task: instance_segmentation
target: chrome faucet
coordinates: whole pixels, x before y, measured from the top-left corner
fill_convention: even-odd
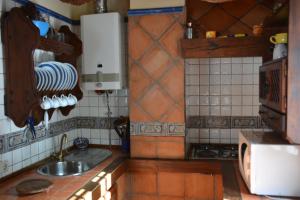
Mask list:
[[[63,144],[66,143],[67,143],[67,135],[65,134],[63,134],[62,138],[61,136],[60,149],[58,155],[56,156],[59,161],[63,161],[63,156],[64,158],[63,153]]]

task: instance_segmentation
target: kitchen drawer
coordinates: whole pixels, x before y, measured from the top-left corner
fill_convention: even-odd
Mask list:
[[[278,112],[276,112],[269,108],[265,106],[260,106],[259,113],[263,121],[271,128],[275,131],[277,132],[284,133],[286,132],[286,115],[282,114]]]

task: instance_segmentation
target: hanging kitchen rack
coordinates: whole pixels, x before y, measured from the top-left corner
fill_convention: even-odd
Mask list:
[[[32,17],[38,13],[34,7],[26,7],[14,8],[5,14],[2,18],[1,28],[2,34],[2,42],[4,47],[5,63],[5,114],[14,121],[15,125],[19,127],[24,127],[26,124],[26,120],[30,114],[33,116],[35,125],[43,121],[44,114],[44,110],[41,109],[40,104],[43,96],[47,96],[50,97],[54,95],[58,96],[72,94],[79,100],[82,98],[83,94],[79,86],[79,80],[73,90],[51,91],[37,91],[34,68],[33,53],[35,49],[41,49],[47,51],[52,51],[55,55],[55,60],[59,62],[68,63],[72,64],[78,72],[77,59],[82,53],[82,41],[72,32],[71,32],[68,26],[61,26],[59,32],[64,34],[65,40],[64,42],[54,40],[42,37],[39,34],[39,30],[32,22]],[[75,106],[67,106],[67,107],[58,108],[64,116],[67,116]],[[49,117],[50,119],[55,109],[48,110]]]

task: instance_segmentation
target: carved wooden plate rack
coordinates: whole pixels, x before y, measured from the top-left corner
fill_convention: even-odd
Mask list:
[[[5,60],[5,114],[14,121],[15,125],[19,127],[25,127],[28,116],[33,116],[35,124],[39,124],[43,120],[44,110],[41,109],[40,104],[44,95],[51,97],[55,94],[58,95],[65,94],[63,95],[73,94],[79,100],[82,98],[83,94],[79,86],[79,81],[77,81],[75,88],[71,90],[55,91],[37,91],[34,68],[33,53],[35,49],[40,49],[54,52],[56,61],[70,63],[78,70],[77,61],[78,57],[82,54],[82,42],[75,34],[71,32],[68,26],[62,26],[58,31],[65,34],[65,42],[61,42],[41,37],[40,37],[38,28],[31,22],[31,17],[35,15],[32,11],[37,12],[35,9],[31,10],[24,7],[20,8],[14,8],[10,11],[4,14],[1,25],[2,33],[2,41],[4,46]],[[75,106],[66,106],[68,107],[58,108],[64,116],[67,116]],[[48,110],[49,120],[53,114],[54,109]]]

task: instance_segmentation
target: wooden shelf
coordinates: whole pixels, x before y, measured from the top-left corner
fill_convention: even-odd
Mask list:
[[[226,38],[204,39],[181,39],[182,56],[185,58],[194,58],[217,57],[235,57],[256,56],[263,56],[265,60],[271,59],[272,55],[269,48],[271,45],[268,39],[264,37],[245,37],[241,38]]]
[[[74,49],[72,45],[62,42],[51,39],[47,39],[47,38],[40,37],[40,41],[38,47],[40,49],[47,51],[51,51],[55,53],[56,55],[65,54],[72,54],[72,53]]]
[[[35,8],[28,9],[25,7],[15,7],[5,14],[5,15],[2,19],[2,40],[4,48],[6,73],[5,82],[5,114],[14,121],[15,125],[19,127],[25,127],[27,118],[31,115],[34,119],[34,123],[38,124],[43,121],[44,113],[40,106],[41,101],[44,95],[51,97],[54,94],[58,96],[62,94],[67,95],[71,93],[79,100],[82,98],[83,94],[79,86],[79,80],[73,90],[67,90],[54,92],[52,91],[38,91],[36,87],[36,82],[34,72],[34,62],[32,53],[36,49],[41,49],[54,52],[56,61],[72,64],[78,72],[77,60],[82,52],[82,41],[70,30],[68,26],[64,26],[60,27],[59,32],[64,34],[65,38],[65,42],[61,42],[45,38],[40,37],[38,28],[31,21],[30,16],[36,16],[36,14],[31,14],[37,12]],[[69,106],[58,108],[64,116],[68,116],[69,112],[76,106]],[[48,113],[50,120],[53,113],[54,109],[50,109]]]

